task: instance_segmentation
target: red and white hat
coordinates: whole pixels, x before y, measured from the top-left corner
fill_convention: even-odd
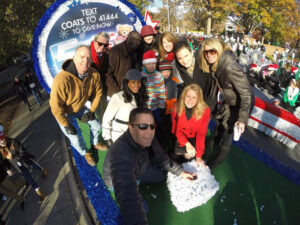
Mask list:
[[[272,64],[268,66],[268,70],[270,71],[274,71],[278,69],[280,67],[276,64]]]
[[[298,68],[296,67],[291,67],[291,73],[297,73],[298,72]]]
[[[255,64],[251,64],[250,69],[251,70],[257,69],[258,66]]]
[[[154,51],[152,50],[150,50],[146,52],[143,55],[143,59],[142,64],[155,63],[157,63],[157,58],[158,54]]]

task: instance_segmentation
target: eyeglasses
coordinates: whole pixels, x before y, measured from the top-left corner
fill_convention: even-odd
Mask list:
[[[141,130],[147,130],[148,128],[149,126],[151,130],[152,130],[156,128],[156,124],[155,123],[151,124],[147,124],[141,123],[143,124],[131,124],[136,126]]]
[[[103,43],[96,41],[95,41],[98,45],[99,47],[104,46],[106,48],[110,45],[108,44]]]
[[[204,54],[206,55],[211,54],[209,55],[213,55],[217,54],[217,50],[215,49],[211,49],[207,50],[204,50]]]

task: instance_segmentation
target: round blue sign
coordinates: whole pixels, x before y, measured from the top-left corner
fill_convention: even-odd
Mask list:
[[[40,82],[47,92],[50,93],[53,79],[57,73],[61,70],[61,66],[65,60],[73,57],[76,47],[83,44],[89,45],[97,33],[103,31],[109,34],[110,38],[109,46],[111,47],[125,40],[129,32],[135,30],[140,31],[143,25],[145,25],[143,18],[133,5],[125,1],[112,0],[85,0],[71,1],[61,0],[55,2],[47,11],[39,23],[36,29],[33,42],[33,47],[32,52],[35,70]]]

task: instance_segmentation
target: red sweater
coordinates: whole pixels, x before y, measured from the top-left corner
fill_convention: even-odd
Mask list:
[[[194,116],[192,116],[190,120],[187,120],[185,113],[185,109],[182,114],[183,115],[178,116],[176,110],[173,110],[172,115],[172,132],[177,138],[180,147],[182,147],[188,142],[188,138],[192,138],[196,137],[196,157],[201,158],[204,152],[205,148],[205,138],[207,133],[207,129],[210,117],[210,109],[211,108],[207,107],[204,112],[201,118],[197,120],[196,120]]]

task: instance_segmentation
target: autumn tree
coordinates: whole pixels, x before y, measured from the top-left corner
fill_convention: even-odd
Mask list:
[[[14,56],[18,56],[22,54],[31,50],[31,46],[34,32],[39,20],[47,9],[55,0],[1,0],[0,15],[0,28],[1,32],[0,41],[0,67],[3,68],[9,64]]]
[[[233,19],[235,24],[239,25],[243,28],[245,33],[247,34],[257,28],[259,28],[262,35],[263,40],[265,36],[274,40],[281,40],[291,34],[293,38],[297,38],[297,30],[299,30],[299,17],[297,9],[298,7],[294,0],[236,0],[235,6],[233,11],[234,13]],[[289,35],[289,31],[291,31]]]
[[[142,16],[146,15],[145,14],[146,8],[155,0],[127,0],[131,3],[138,9]]]
[[[180,25],[181,21],[181,16],[178,12],[178,0],[170,0],[168,1],[169,5],[170,21],[171,30],[173,33],[176,29],[176,26]],[[169,30],[168,25],[168,9],[167,0],[163,0],[162,3],[163,3],[163,7],[161,7],[157,13],[153,13],[153,19],[159,21],[160,27],[164,28],[165,32]]]
[[[231,12],[232,12],[234,5],[233,1],[227,0],[182,0],[183,4],[185,4],[188,9],[189,13],[192,13],[194,19],[194,23],[199,25],[200,26],[206,25],[206,33],[209,34],[211,33],[211,29],[213,21],[216,22],[220,22],[224,21]]]

